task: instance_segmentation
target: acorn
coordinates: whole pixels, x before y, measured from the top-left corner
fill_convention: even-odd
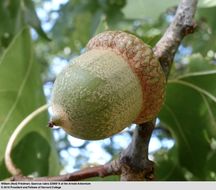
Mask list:
[[[54,84],[51,101],[52,115],[50,124],[60,126],[69,134],[75,137],[87,140],[95,140],[107,138],[121,131],[133,123],[138,124],[151,120],[157,116],[162,106],[164,99],[166,79],[160,64],[154,55],[152,49],[141,40],[135,36],[121,31],[106,31],[95,36],[88,42],[85,53],[78,57],[72,60],[70,64],[58,75]]]

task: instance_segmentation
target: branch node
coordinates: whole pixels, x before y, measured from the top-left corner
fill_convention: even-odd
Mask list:
[[[197,25],[194,20],[192,23],[192,25],[185,25],[185,26],[182,30],[181,32],[183,36],[184,36],[194,33],[197,28]]]

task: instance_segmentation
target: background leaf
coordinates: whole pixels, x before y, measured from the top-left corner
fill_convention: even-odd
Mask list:
[[[192,174],[192,179],[200,180],[201,179],[205,179],[209,172],[216,172],[215,167],[206,167],[209,163],[209,157],[215,157],[215,150],[211,143],[216,137],[216,121],[215,117],[216,113],[216,91],[214,82],[216,79],[216,70],[211,70],[200,72],[188,73],[176,79],[171,79],[168,83],[166,101],[164,106],[160,114],[161,121],[171,130],[173,135],[176,140],[175,148],[177,149],[177,158],[181,166]],[[207,60],[200,58],[199,60],[206,64]],[[196,67],[200,68],[199,63]],[[195,66],[192,61],[193,67]],[[203,65],[205,69],[205,64],[203,64]]]
[[[164,12],[169,8],[174,7],[172,6],[177,6],[179,1],[177,0],[161,0],[159,4],[157,0],[136,0],[136,2],[135,2],[132,0],[128,0],[127,3],[127,5],[123,8],[123,12],[126,18],[133,19],[140,19],[149,18],[156,19]]]
[[[44,104],[45,102],[40,75],[40,71],[39,64],[35,63],[33,48],[30,35],[29,34],[29,30],[26,28],[15,37],[11,44],[2,56],[0,63],[0,74],[1,78],[0,83],[0,137],[1,141],[0,148],[0,179],[4,179],[10,175],[5,170],[4,161],[3,159],[6,146],[9,138],[16,127],[25,117],[37,108]],[[28,125],[22,132],[17,139],[13,154],[13,159],[24,173],[24,174],[47,175],[52,175],[57,174],[59,170],[58,157],[56,153],[50,129],[46,127],[48,120],[47,114],[41,114]]]
[[[200,7],[204,7],[202,8],[206,7],[204,8],[208,7],[212,7],[216,6],[216,1],[214,0],[199,0],[198,4],[199,6]]]
[[[24,18],[26,23],[33,27],[43,39],[48,40],[50,40],[44,31],[41,26],[41,23],[37,15],[34,4],[32,0],[23,0],[22,9],[22,10],[24,14]]]
[[[136,0],[136,2],[135,2],[132,0],[127,0],[127,5],[123,8],[123,12],[126,18],[133,19],[142,19],[146,18],[157,19],[162,13],[166,12],[169,8],[176,7],[179,3],[181,1],[177,0],[161,0],[159,4],[157,0]],[[201,8],[208,8],[216,6],[216,1],[214,0],[199,0],[198,3],[198,7]]]
[[[56,41],[58,45],[57,49],[62,48],[67,44],[70,49],[75,52],[78,53],[84,48],[90,38],[97,33],[97,28],[101,26],[101,21],[104,20],[107,24],[114,25],[115,21],[118,21],[122,15],[121,13],[121,9],[125,4],[126,0],[95,0],[85,1],[83,0],[79,1],[70,1],[59,9],[60,15],[51,32],[52,36]],[[101,30],[98,31],[102,32]]]
[[[47,40],[49,39],[46,34],[43,30],[41,26],[41,23],[36,13],[34,5],[32,1],[30,0],[18,0],[14,1],[10,0],[7,1],[4,0],[0,1],[0,16],[1,20],[0,25],[0,54],[4,49],[2,48],[6,48],[18,31],[19,32],[24,26],[28,25],[32,26],[38,33],[41,37]]]
[[[170,150],[159,150],[159,151],[155,153],[155,175],[156,181],[182,181],[186,180],[185,176],[184,171],[178,161],[177,153],[177,149],[178,148],[174,147]]]

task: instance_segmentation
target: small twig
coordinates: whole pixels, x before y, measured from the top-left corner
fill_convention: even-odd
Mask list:
[[[13,176],[11,179],[11,181],[77,181],[93,177],[105,177],[111,175],[119,175],[120,173],[120,169],[118,160],[113,160],[113,161],[104,165],[87,168],[84,169],[76,172],[58,176],[44,177],[33,178],[19,175]]]
[[[176,14],[173,21],[168,28],[165,33],[162,37],[158,42],[154,48],[154,53],[158,58],[165,73],[167,78],[171,68],[174,56],[183,38],[187,35],[194,32],[196,25],[193,19],[196,10],[197,0],[181,0],[181,1],[177,9]]]
[[[13,162],[11,156],[12,149],[15,141],[17,137],[22,130],[22,129],[26,127],[29,122],[39,114],[44,111],[48,108],[48,104],[44,105],[39,108],[26,117],[17,127],[12,134],[10,138],[6,147],[5,156],[5,164],[8,170],[12,175],[17,176],[15,175],[20,175],[21,173],[20,169],[17,168]]]

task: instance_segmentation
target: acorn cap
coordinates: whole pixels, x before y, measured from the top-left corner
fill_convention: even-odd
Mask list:
[[[97,35],[90,40],[87,45],[87,51],[94,49],[102,49],[107,50],[109,49],[114,52],[123,57],[123,58],[138,78],[142,89],[143,101],[141,110],[134,122],[134,123],[138,124],[154,119],[159,112],[161,108],[164,101],[166,79],[164,73],[160,64],[158,60],[154,55],[152,49],[141,40],[134,35],[119,31],[107,31]]]

